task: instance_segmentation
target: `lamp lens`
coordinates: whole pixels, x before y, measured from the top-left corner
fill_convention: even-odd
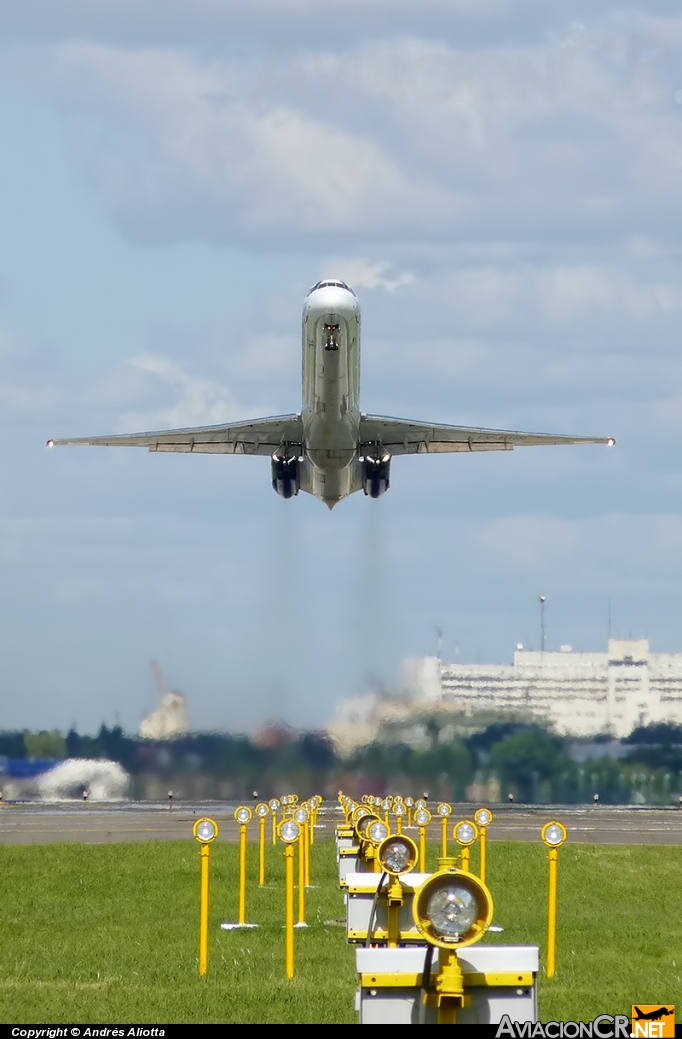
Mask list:
[[[451,814],[451,809],[450,805],[444,803],[444,804],[439,805],[438,809],[438,813],[442,816],[447,816]]]
[[[563,830],[556,824],[552,824],[545,830],[545,839],[548,844],[554,846],[561,844],[564,838]]]
[[[479,908],[477,900],[471,891],[464,887],[453,883],[442,887],[435,891],[428,900],[425,912],[435,931],[439,934],[447,937],[460,938],[470,931],[479,914]]]
[[[368,835],[371,841],[375,843],[379,843],[387,837],[389,832],[388,829],[384,823],[380,821],[376,821],[369,826],[368,831]]]
[[[383,855],[383,864],[387,869],[393,873],[402,873],[409,869],[412,859],[411,853],[409,847],[401,841],[396,840],[385,849]]]
[[[215,825],[209,820],[203,820],[198,824],[196,832],[200,840],[206,842],[211,840],[215,835]]]
[[[491,821],[491,813],[486,809],[480,809],[477,813],[476,821],[480,824],[478,825],[487,826]]]
[[[429,820],[429,814],[427,810],[423,809],[418,809],[414,816],[415,822],[420,826],[428,824]]]
[[[465,844],[473,841],[475,837],[475,831],[473,827],[470,823],[461,823],[457,828],[456,833],[457,839]]]
[[[298,824],[302,824],[308,821],[308,814],[307,810],[303,808],[298,808],[294,814],[294,818]]]
[[[291,842],[297,839],[299,835],[299,827],[297,823],[291,820],[288,820],[281,824],[280,831],[281,838],[286,842]]]
[[[279,802],[277,799],[273,799],[269,802],[269,806],[271,810],[276,810],[279,806]]]
[[[236,813],[236,820],[241,823],[247,823],[249,820],[249,810],[246,808],[239,808]]]

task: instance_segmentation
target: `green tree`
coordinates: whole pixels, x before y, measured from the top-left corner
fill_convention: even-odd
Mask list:
[[[487,764],[487,771],[497,776],[503,787],[513,791],[518,800],[527,803],[535,803],[538,793],[538,783],[550,783],[550,790],[554,783],[570,766],[570,762],[563,750],[562,740],[542,730],[537,730],[509,736],[493,746]]]
[[[44,730],[38,733],[24,732],[24,749],[27,757],[37,759],[64,759],[67,755],[67,749],[64,737],[58,730],[48,731]]]

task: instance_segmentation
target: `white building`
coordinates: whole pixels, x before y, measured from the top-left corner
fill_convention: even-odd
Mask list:
[[[637,726],[660,722],[682,723],[682,653],[650,653],[648,640],[611,640],[606,653],[574,653],[569,645],[554,653],[517,649],[511,665],[471,664],[447,664],[435,657],[411,658],[404,662],[406,693],[400,697],[374,693],[344,701],[337,709],[337,717],[328,727],[328,732],[342,754],[400,731],[400,739],[417,745],[430,741],[425,725],[430,716],[451,714],[459,718],[480,715],[482,719],[505,715],[521,720],[536,720],[562,735],[584,737],[606,734],[623,739]],[[444,736],[450,728],[445,724]]]
[[[682,723],[682,653],[651,653],[647,639],[629,640],[610,639],[605,653],[574,653],[569,646],[563,646],[559,652],[516,650],[512,665],[486,665],[446,664],[434,658],[424,658],[413,662],[409,671],[413,696],[420,705],[431,704],[469,715],[481,711],[508,712],[517,716],[528,716],[548,724],[561,734],[587,737],[606,732],[621,739],[638,726],[659,722]]]

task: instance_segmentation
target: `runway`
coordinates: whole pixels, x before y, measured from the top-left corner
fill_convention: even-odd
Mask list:
[[[166,803],[132,803],[120,805],[74,803],[56,805],[34,804],[11,804],[0,807],[0,844],[28,844],[61,842],[84,843],[104,843],[192,839],[192,827],[198,818],[207,814],[217,821],[220,829],[219,840],[235,841],[240,830],[233,817],[236,804],[221,802],[175,805],[171,810]],[[493,824],[488,828],[488,839],[492,841],[508,840],[537,841],[544,822],[557,819],[565,824],[570,843],[682,845],[682,811],[668,808],[543,806],[509,808],[504,806],[494,812]],[[318,817],[317,838],[331,837],[342,814],[332,802],[323,804]],[[473,816],[474,805],[455,805],[448,830],[450,836],[455,821]],[[428,829],[428,840],[439,840],[441,831],[440,821],[434,821]],[[253,819],[248,830],[250,842],[258,839],[258,822]],[[271,840],[271,821],[268,817],[266,833]],[[414,828],[405,832],[417,835]]]

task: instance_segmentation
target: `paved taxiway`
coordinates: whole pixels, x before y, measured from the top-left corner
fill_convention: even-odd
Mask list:
[[[10,804],[0,807],[0,844],[24,844],[62,842],[101,843],[111,842],[190,839],[194,822],[203,815],[209,815],[219,823],[221,840],[237,840],[238,825],[233,818],[235,804],[219,803],[177,804],[170,811],[167,804],[130,804],[119,806],[93,804],[47,805]],[[497,811],[488,833],[489,840],[538,840],[542,825],[552,819],[558,819],[566,825],[571,843],[682,845],[682,811],[676,809],[543,807],[533,808],[503,806]],[[318,817],[317,837],[331,836],[342,815],[332,804],[324,805]],[[473,815],[473,805],[456,805],[447,832],[451,834],[453,821]],[[429,826],[429,839],[439,840],[441,829],[439,820]],[[257,840],[259,824],[254,820],[249,827],[249,840]],[[267,832],[271,836],[271,821],[268,817]]]

